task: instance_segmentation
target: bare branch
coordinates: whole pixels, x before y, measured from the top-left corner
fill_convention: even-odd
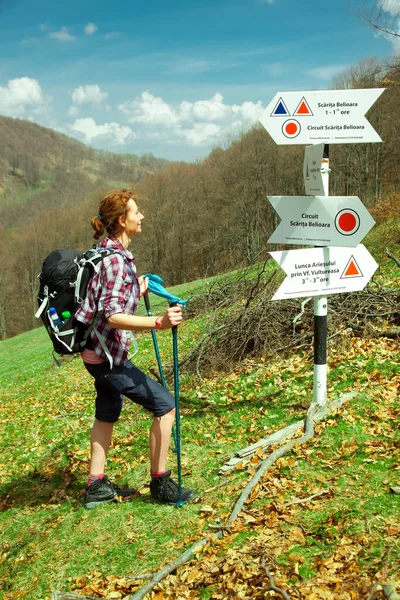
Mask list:
[[[325,495],[330,494],[330,490],[328,488],[327,490],[323,490],[312,495],[306,498],[298,499],[295,500],[290,502],[285,503],[280,506],[284,507],[287,507],[296,504],[303,504],[308,502],[318,497]]]
[[[363,9],[359,11],[357,15],[360,20],[370,28],[394,37],[400,37],[400,33],[397,26],[398,20],[400,16],[400,11],[396,14],[391,14],[380,4],[379,4],[371,9]]]
[[[386,248],[385,251],[386,255],[394,261],[399,268],[400,266],[400,261],[395,255],[390,252],[388,248]]]
[[[290,598],[286,591],[276,586],[273,578],[267,566],[265,561],[265,557],[263,557],[260,562],[260,566],[265,572],[268,578],[270,587],[269,586],[269,590],[280,594],[284,599],[285,600],[290,600]]]

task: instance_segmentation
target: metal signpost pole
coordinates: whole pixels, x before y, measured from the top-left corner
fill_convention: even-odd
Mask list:
[[[314,403],[320,405],[325,405],[327,400],[327,297],[316,296],[314,299],[314,368],[313,393]],[[326,191],[326,196],[329,196],[329,146],[327,143],[324,148],[323,161],[321,167],[321,173],[324,180],[324,188]]]

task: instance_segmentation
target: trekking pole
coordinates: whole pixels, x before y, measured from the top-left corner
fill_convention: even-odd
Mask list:
[[[162,386],[166,389],[166,382],[164,377],[161,359],[156,333],[153,329],[151,332],[155,354],[158,366],[159,373]],[[152,316],[151,307],[149,298],[147,290],[144,295],[144,300],[147,313],[148,316]],[[172,427],[172,434],[174,443],[174,447],[173,451],[176,452],[177,450],[176,437],[174,427]]]
[[[166,384],[164,376],[163,371],[160,354],[157,339],[157,337],[155,332],[152,328],[151,332],[153,343],[155,353],[160,377],[161,383],[166,388]],[[152,316],[149,297],[147,290],[144,295],[144,299],[145,305],[147,311],[147,315],[151,317]]]
[[[172,327],[173,353],[174,379],[175,412],[176,443],[177,463],[178,485],[178,500],[177,505],[178,507],[183,506],[184,502],[182,500],[182,484],[181,461],[181,448],[180,444],[181,440],[180,431],[180,407],[179,372],[178,353],[177,326]],[[176,302],[170,304],[170,306],[177,306]]]

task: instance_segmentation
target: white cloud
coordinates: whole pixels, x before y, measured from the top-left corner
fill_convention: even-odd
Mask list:
[[[400,1],[398,0],[379,0],[377,6],[394,17],[400,14]]]
[[[68,114],[73,117],[77,116],[79,114],[80,110],[76,105],[71,105],[68,110]]]
[[[193,102],[183,101],[178,106],[173,106],[167,103],[160,97],[153,96],[150,92],[146,91],[133,100],[120,104],[118,108],[125,116],[129,123],[141,126],[141,139],[156,139],[176,143],[185,140],[194,146],[199,146],[218,142],[226,134],[248,128],[257,122],[263,110],[262,103],[245,102],[240,105],[230,105],[225,103],[222,94],[216,93],[212,98]]]
[[[45,96],[37,80],[25,77],[15,79],[8,81],[7,87],[0,87],[0,114],[13,117],[29,118],[33,118],[40,115],[44,111],[49,108],[50,98]]]
[[[92,35],[96,32],[98,31],[98,27],[95,24],[90,22],[85,26],[84,31],[86,35]]]
[[[72,131],[79,134],[83,137],[83,141],[90,144],[95,139],[101,139],[113,145],[124,145],[136,137],[136,135],[130,127],[121,125],[114,122],[109,123],[97,124],[92,117],[77,119],[71,127]]]
[[[318,67],[308,70],[308,74],[319,79],[329,80],[348,68],[351,65],[345,64],[340,65],[335,65]]]
[[[96,85],[89,85],[81,86],[75,89],[72,94],[72,99],[73,103],[80,105],[88,103],[95,104],[100,104],[108,98],[108,92],[102,92],[99,85],[95,84]]]
[[[76,40],[75,36],[71,35],[66,27],[63,26],[58,32],[53,32],[49,33],[49,37],[56,40],[60,42],[70,42]]]
[[[109,32],[104,35],[104,39],[109,40],[111,40],[119,38],[122,35],[118,32]]]
[[[72,116],[76,116],[83,105],[88,104],[92,106],[103,106],[106,110],[110,110],[110,106],[106,102],[108,96],[108,92],[102,92],[100,86],[96,84],[92,85],[86,85],[76,88],[72,93],[72,104],[67,112]]]
[[[392,43],[395,53],[400,53],[400,0],[379,0],[377,4],[377,8],[386,12],[389,16],[386,17],[381,15],[380,20],[384,30],[385,28],[392,33],[387,33],[379,30],[375,37],[381,35],[390,42]]]
[[[163,101],[162,97],[156,97],[147,91],[140,94],[142,95],[130,102],[125,102],[118,107],[121,112],[126,116],[129,123],[140,123],[152,125],[171,125],[175,123],[179,120],[173,108]]]
[[[181,121],[200,121],[207,122],[220,121],[230,116],[231,114],[231,106],[224,104],[222,94],[217,93],[209,100],[201,100],[191,103],[183,101],[180,105],[178,109]]]
[[[200,146],[206,143],[212,143],[218,139],[221,135],[222,131],[221,127],[215,124],[211,123],[195,123],[191,128],[187,129],[182,129],[181,133],[181,137],[185,138],[191,145],[196,146]]]

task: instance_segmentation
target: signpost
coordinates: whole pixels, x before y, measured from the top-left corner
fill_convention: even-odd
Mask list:
[[[278,299],[314,296],[314,403],[326,404],[327,295],[360,290],[364,288],[376,270],[378,265],[363,245],[359,243],[375,222],[357,197],[329,197],[329,143],[354,143],[383,141],[364,116],[385,89],[367,89],[363,90],[341,90],[302,92],[285,92],[276,94],[259,120],[277,144],[314,144],[306,148],[303,169],[306,197],[268,197],[271,203],[283,220],[268,241],[276,243],[309,245],[316,244],[316,248],[270,253],[288,275],[272,299]]]
[[[285,197],[279,196],[269,196],[268,199],[282,220],[269,239],[268,243],[280,243],[298,245],[339,246],[353,247],[357,246],[373,226],[375,222],[358,197],[352,197],[290,196]]]
[[[363,290],[378,267],[378,265],[364,245],[360,244],[355,248],[332,247],[303,249],[271,252],[270,254],[285,271],[287,276],[273,297],[272,300],[316,296],[324,296],[329,294],[344,293]]]
[[[277,144],[286,144],[351,143],[378,142],[382,141],[377,133],[367,120],[364,115],[379,97],[385,89],[361,89],[359,90],[340,90],[297,92],[279,92],[273,99],[260,117],[260,121]]]

